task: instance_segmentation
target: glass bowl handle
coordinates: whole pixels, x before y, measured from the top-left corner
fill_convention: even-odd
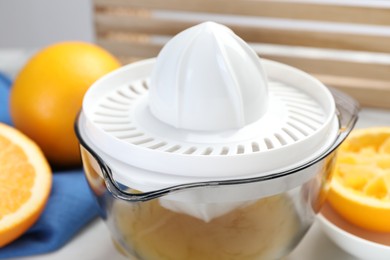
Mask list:
[[[338,136],[333,144],[329,150],[332,151],[338,147],[345,139],[353,129],[358,119],[358,115],[360,107],[357,101],[350,96],[334,88],[329,88],[329,89],[333,96],[335,101],[337,115],[339,120],[339,126],[340,124],[339,132]]]

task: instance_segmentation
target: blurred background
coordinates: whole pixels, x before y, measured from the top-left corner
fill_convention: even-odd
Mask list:
[[[1,0],[0,3],[0,71],[13,78],[19,69],[32,54],[37,50],[52,43],[67,40],[80,40],[90,42],[94,42],[93,9],[91,0]]]
[[[78,40],[93,41],[94,38],[92,16],[92,4],[91,0],[15,0],[10,1],[4,0],[0,2],[0,48],[38,48],[58,41],[74,39]]]
[[[55,42],[67,40],[79,40],[96,43],[116,56],[124,64],[137,60],[156,56],[164,43],[174,35],[188,27],[206,20],[211,20],[227,25],[252,46],[261,57],[271,59],[292,65],[312,74],[328,85],[339,88],[357,99],[364,106],[390,108],[388,99],[390,76],[390,1],[384,0],[212,0],[164,0],[11,0],[2,0],[0,4],[0,70],[13,77],[17,70],[34,51]]]

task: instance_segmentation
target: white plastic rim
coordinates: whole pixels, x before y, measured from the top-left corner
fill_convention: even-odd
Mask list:
[[[273,82],[296,88],[312,99],[313,103],[306,106],[305,101],[296,100],[299,113],[304,114],[294,123],[297,124],[305,118],[304,111],[310,113],[318,107],[323,111],[323,121],[307,136],[302,135],[286,145],[276,145],[278,137],[272,136],[267,138],[268,134],[278,133],[279,129],[284,129],[285,119],[279,108],[275,111],[243,129],[221,133],[189,132],[184,133],[159,121],[148,114],[147,103],[147,89],[146,85],[155,60],[150,59],[128,65],[107,75],[94,83],[85,95],[82,110],[86,118],[85,133],[100,153],[145,172],[157,173],[161,178],[154,179],[157,187],[162,185],[169,176],[181,176],[194,181],[198,181],[214,179],[218,180],[259,176],[294,168],[311,161],[319,156],[330,147],[337,135],[339,127],[332,95],[322,83],[309,75],[292,67],[268,60],[262,60],[264,68],[271,84]],[[137,94],[129,98],[133,101],[129,112],[126,106],[114,100],[107,111],[116,110],[123,114],[114,116],[109,115],[99,115],[103,100],[110,99],[110,95],[123,87],[136,89]],[[134,136],[127,135],[131,141],[115,136],[125,125],[129,126],[130,131],[138,130]],[[134,182],[134,176],[130,177],[125,173],[117,173],[122,181],[131,178],[130,182]],[[224,154],[212,152],[217,150],[221,151],[228,146],[230,152]],[[138,181],[142,182],[150,177],[140,173]],[[282,109],[283,104],[275,97],[274,105]],[[187,153],[186,148],[199,147],[194,153]],[[153,144],[164,143],[162,147],[153,148]],[[267,139],[271,142],[272,148],[264,144]],[[174,140],[175,136],[186,139]],[[253,146],[254,141],[258,142],[258,147]],[[258,139],[265,140],[260,145]],[[133,121],[127,121],[129,115]],[[104,117],[107,121],[99,121]],[[269,90],[272,96],[272,86]],[[300,127],[306,127],[303,122]],[[313,126],[309,126],[307,132]],[[133,81],[138,84],[132,85]],[[149,141],[152,145],[148,147]]]

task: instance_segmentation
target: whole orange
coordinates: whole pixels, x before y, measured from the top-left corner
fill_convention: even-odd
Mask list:
[[[22,131],[38,144],[51,164],[58,166],[75,166],[80,164],[80,158],[78,144],[73,128],[75,119],[81,107],[84,94],[91,84],[104,75],[120,66],[118,60],[105,50],[93,44],[82,42],[61,42],[42,49],[29,60],[16,77],[10,93],[10,113],[15,127]]]

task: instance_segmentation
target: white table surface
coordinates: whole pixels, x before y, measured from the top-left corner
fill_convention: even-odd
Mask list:
[[[62,248],[52,253],[31,257],[15,258],[12,260],[64,260],[73,259],[94,260],[105,259],[114,260],[125,260],[125,258],[116,251],[112,243],[108,230],[102,220],[96,219],[82,230],[70,241]],[[356,258],[348,254],[340,249],[330,240],[326,236],[321,230],[319,225],[315,222],[314,224],[298,246],[285,260],[355,260]],[[363,108],[359,115],[358,128],[374,126],[390,126],[390,110],[374,109]],[[7,72],[11,77],[15,75],[17,68],[23,63],[30,52],[23,53],[16,51],[0,51],[0,69]]]

